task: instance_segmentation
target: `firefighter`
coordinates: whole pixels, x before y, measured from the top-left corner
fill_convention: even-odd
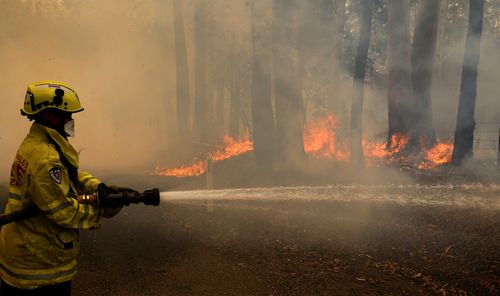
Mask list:
[[[106,185],[88,173],[79,171],[78,154],[67,139],[74,135],[74,123],[72,115],[83,110],[76,92],[68,84],[52,81],[42,81],[29,84],[21,114],[34,121],[28,134],[20,146],[15,157],[11,171],[8,198],[4,213],[11,213],[29,206],[39,208],[39,214],[33,217],[19,220],[3,226],[0,233],[0,276],[2,280],[0,287],[0,295],[71,295],[71,281],[76,273],[76,259],[80,249],[78,229],[92,229],[99,228],[104,218],[109,218],[117,214],[121,207],[104,208],[97,205],[78,203],[84,199],[95,198],[92,194],[98,190],[113,193],[120,192],[119,188]]]

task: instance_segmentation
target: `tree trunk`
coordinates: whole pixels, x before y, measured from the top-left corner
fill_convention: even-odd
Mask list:
[[[241,112],[241,98],[240,87],[241,79],[237,72],[236,61],[236,57],[233,57],[232,75],[231,90],[231,94],[230,117],[230,136],[235,139],[239,138],[240,134]]]
[[[182,0],[173,0],[174,20],[176,67],[176,95],[177,99],[176,103],[177,121],[177,134],[179,141],[184,142],[188,138],[189,132],[189,112],[190,108],[189,85],[189,79],[187,59],[187,51],[186,49],[182,5]]]
[[[393,136],[397,134],[402,135],[408,135],[412,126],[414,115],[412,106],[413,100],[411,90],[410,65],[409,17],[410,9],[410,5],[409,0],[388,0],[388,42],[387,46],[388,56],[388,139],[387,144],[389,148],[392,144]]]
[[[345,44],[346,8],[346,0],[333,0],[334,4],[333,45],[334,54],[332,62],[333,73],[331,78],[333,83],[328,88],[328,92],[332,95],[329,99],[328,109],[338,119],[339,127],[336,131],[338,133],[338,137],[348,139],[349,135],[350,106],[349,101],[338,97],[338,93],[346,93],[346,88],[350,88],[342,81],[346,78],[343,77],[346,57],[345,52]]]
[[[216,129],[217,125],[217,121],[215,116],[216,98],[215,94],[217,82],[217,75],[221,70],[220,63],[218,55],[219,51],[217,42],[215,37],[223,32],[213,32],[213,30],[206,30],[205,45],[205,55],[206,59],[205,66],[205,101],[206,107],[205,111],[206,115],[205,119],[208,124],[203,129],[204,139],[211,141],[217,138],[218,135]],[[205,28],[216,28],[217,26],[215,18],[217,11],[214,6],[209,6],[205,11]],[[208,33],[212,31],[212,34]]]
[[[335,0],[335,18],[336,16],[335,25],[335,48],[337,60],[341,60],[343,56],[344,42],[345,15],[345,10],[346,0]]]
[[[367,0],[362,2],[361,7],[361,13],[360,17],[361,21],[360,38],[355,59],[354,72],[354,91],[351,110],[351,122],[350,126],[351,140],[351,158],[354,163],[361,164],[365,163],[362,148],[362,120],[363,98],[367,58],[371,35],[371,28],[373,8],[373,0]]]
[[[217,137],[221,138],[225,135],[224,132],[224,120],[225,96],[224,79],[223,75],[224,71],[219,71],[215,78],[216,80],[215,85],[216,92],[215,113],[215,123],[216,127],[215,128]],[[220,63],[219,66],[223,66]]]
[[[316,11],[318,10],[317,1],[296,1],[294,7],[292,33],[295,44],[289,50],[296,50],[296,81],[298,90],[304,106],[303,111],[305,107],[303,95],[303,90],[311,86],[305,82],[308,80],[313,80],[317,82],[320,78],[314,72],[311,68],[313,56],[323,60],[326,47],[325,37],[327,37],[322,30],[321,24],[319,21],[320,17]],[[303,117],[306,122],[305,111]]]
[[[411,55],[411,71],[412,87],[415,98],[415,108],[416,116],[415,129],[411,136],[410,143],[411,148],[420,151],[420,145],[423,144],[427,147],[431,147],[435,145],[436,141],[435,131],[433,125],[433,121],[431,99],[431,92],[433,68],[438,26],[440,6],[440,0],[421,0],[418,8],[413,43],[413,49]]]
[[[337,39],[336,32],[336,18],[334,17],[336,1],[332,0],[319,0],[317,4],[310,7],[312,12],[309,16],[315,25],[312,29],[317,34],[315,35],[306,32],[306,38],[314,38],[318,39],[318,43],[314,44],[310,41],[304,42],[304,47],[309,48],[313,46],[310,54],[314,62],[312,70],[311,80],[322,89],[321,96],[319,101],[326,107],[326,112],[334,114],[338,118],[340,108],[337,103],[336,95],[339,91],[339,77],[337,69],[338,64],[336,43]]]
[[[206,129],[208,125],[209,105],[206,98],[207,84],[207,76],[206,72],[207,68],[207,59],[206,36],[208,32],[206,25],[206,10],[204,1],[201,1],[196,4],[195,11],[194,25],[195,45],[195,98],[193,129],[194,136],[199,141],[203,141],[207,139],[207,133]]]
[[[275,146],[275,130],[272,106],[271,97],[271,36],[267,33],[269,30],[268,26],[269,22],[265,15],[265,11],[269,11],[257,5],[261,1],[251,1],[252,9],[252,47],[253,51],[252,64],[251,106],[252,108],[252,131],[256,164],[270,164],[273,159],[273,153]]]
[[[304,123],[303,112],[303,103],[300,85],[298,77],[295,55],[295,45],[292,28],[294,23],[292,11],[295,5],[295,1],[285,0],[273,0],[273,24],[272,28],[273,38],[273,46],[274,76],[276,107],[276,125],[278,153],[282,156],[281,161],[285,163],[291,164],[302,159],[304,155],[303,136],[303,127]]]
[[[480,55],[480,44],[482,32],[483,20],[484,0],[470,0],[468,32],[465,48],[464,59],[461,78],[461,84],[459,102],[452,160],[453,165],[461,165],[465,159],[472,158],[473,152],[473,138],[475,126],[474,114],[475,110],[475,105],[477,90],[477,78]]]

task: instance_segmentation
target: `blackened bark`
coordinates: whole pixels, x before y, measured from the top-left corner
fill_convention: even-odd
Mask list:
[[[260,1],[252,1],[252,47],[253,51],[252,64],[251,106],[252,108],[252,133],[254,145],[256,164],[270,164],[273,159],[273,154],[275,146],[275,130],[272,106],[271,97],[271,40],[269,32],[270,19],[266,18],[265,12],[269,11],[257,5]]]
[[[411,136],[410,143],[412,149],[419,151],[422,143],[426,147],[431,147],[435,145],[436,141],[436,137],[433,122],[431,99],[431,95],[432,77],[437,35],[440,6],[441,0],[422,0],[419,4],[416,20],[416,25],[414,34],[413,45],[411,56],[411,71],[412,87],[415,98],[415,108],[416,116],[415,129]]]
[[[361,24],[360,39],[358,44],[354,68],[354,93],[352,101],[350,130],[351,136],[351,158],[354,163],[360,164],[364,163],[364,158],[362,148],[362,120],[363,96],[367,59],[368,52],[371,36],[371,28],[373,9],[373,0],[367,0],[362,2],[361,7],[361,16],[360,14]]]
[[[281,161],[291,163],[302,159],[304,155],[303,134],[303,124],[304,126],[302,92],[298,77],[296,61],[294,57],[295,45],[293,33],[293,9],[296,1],[284,0],[273,0],[273,24],[272,28],[273,38],[273,44],[272,48],[274,65],[274,76],[276,107],[276,121],[277,141],[278,151],[282,157]]]
[[[474,114],[475,110],[475,104],[477,92],[477,82],[478,68],[480,56],[480,42],[482,33],[483,21],[484,0],[470,0],[469,9],[469,18],[467,38],[465,46],[464,60],[463,65],[461,79],[461,84],[459,102],[452,160],[453,165],[461,165],[463,161],[473,156],[473,138],[475,126]]]
[[[184,23],[183,19],[182,0],[173,0],[174,20],[176,67],[176,95],[177,133],[178,139],[183,143],[189,135],[189,112],[190,108],[189,85],[189,79],[187,57],[187,53],[185,41]]]
[[[388,0],[388,42],[387,46],[388,56],[388,139],[387,143],[389,148],[392,144],[392,139],[394,134],[408,135],[413,124],[415,115],[413,106],[413,97],[411,91],[410,64],[409,20],[410,6],[409,0]]]

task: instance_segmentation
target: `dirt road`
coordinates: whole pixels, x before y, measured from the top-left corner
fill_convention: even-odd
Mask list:
[[[500,295],[500,187],[477,185],[445,186],[406,186],[337,186],[185,192],[163,194],[161,207],[130,206],[125,208],[115,219],[107,220],[102,230],[82,232],[82,250],[78,275],[73,285],[73,295],[329,295]]]

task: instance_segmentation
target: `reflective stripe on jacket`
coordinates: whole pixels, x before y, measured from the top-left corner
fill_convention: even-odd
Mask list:
[[[34,204],[43,212],[39,215],[8,224],[2,227],[0,234],[0,275],[3,280],[12,286],[29,289],[71,280],[76,272],[76,260],[79,250],[78,229],[88,229],[100,227],[104,209],[88,205],[79,204],[74,197],[82,191],[94,192],[100,182],[88,173],[78,173],[78,180],[71,178],[68,166],[72,166],[75,173],[78,168],[78,154],[68,141],[53,129],[34,123],[18,151],[11,170],[9,193],[5,213],[13,212]]]

